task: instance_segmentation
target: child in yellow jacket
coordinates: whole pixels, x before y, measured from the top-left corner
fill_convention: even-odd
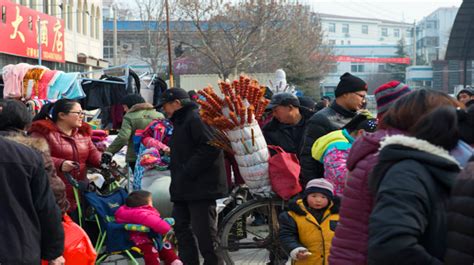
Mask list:
[[[292,211],[284,212],[280,215],[280,226],[279,237],[283,247],[290,255],[293,261],[292,264],[301,265],[324,265],[328,264],[328,257],[332,239],[339,217],[338,211],[339,205],[339,200],[335,198],[333,193],[334,187],[330,182],[324,179],[314,179],[308,182],[302,199],[297,201],[297,205]]]

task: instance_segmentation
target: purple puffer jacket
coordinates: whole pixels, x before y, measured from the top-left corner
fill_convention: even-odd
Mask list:
[[[394,130],[380,130],[372,134],[368,134],[356,140],[353,145],[348,158],[347,164],[349,172],[342,198],[342,202],[340,210],[340,220],[337,226],[330,251],[329,260],[329,265],[367,265],[368,239],[368,229],[369,219],[373,206],[373,196],[368,187],[368,178],[369,174],[378,161],[378,152],[381,140],[388,135],[399,134],[402,132]]]

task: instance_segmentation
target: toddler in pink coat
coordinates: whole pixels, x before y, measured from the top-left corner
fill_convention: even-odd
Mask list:
[[[137,224],[147,226],[154,232],[161,235],[165,235],[172,229],[168,221],[161,218],[159,212],[152,206],[152,196],[150,192],[142,190],[132,192],[127,198],[125,205],[121,206],[115,213],[116,222],[118,223]],[[137,232],[130,232],[130,238],[135,245],[142,251],[146,265],[160,265],[160,258],[164,260],[166,265],[182,265],[172,246],[169,242],[163,242],[163,248],[159,251],[157,250],[153,242],[149,237],[148,233],[135,231]]]

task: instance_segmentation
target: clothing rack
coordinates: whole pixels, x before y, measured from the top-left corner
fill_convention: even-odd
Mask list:
[[[117,84],[121,84],[126,85],[126,82],[113,81],[100,79],[84,78],[80,78],[80,80],[84,81],[97,82],[104,83]]]

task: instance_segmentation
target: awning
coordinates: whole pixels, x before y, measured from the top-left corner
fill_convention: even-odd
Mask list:
[[[459,9],[452,28],[448,45],[445,60],[474,60],[474,0],[464,0]]]

